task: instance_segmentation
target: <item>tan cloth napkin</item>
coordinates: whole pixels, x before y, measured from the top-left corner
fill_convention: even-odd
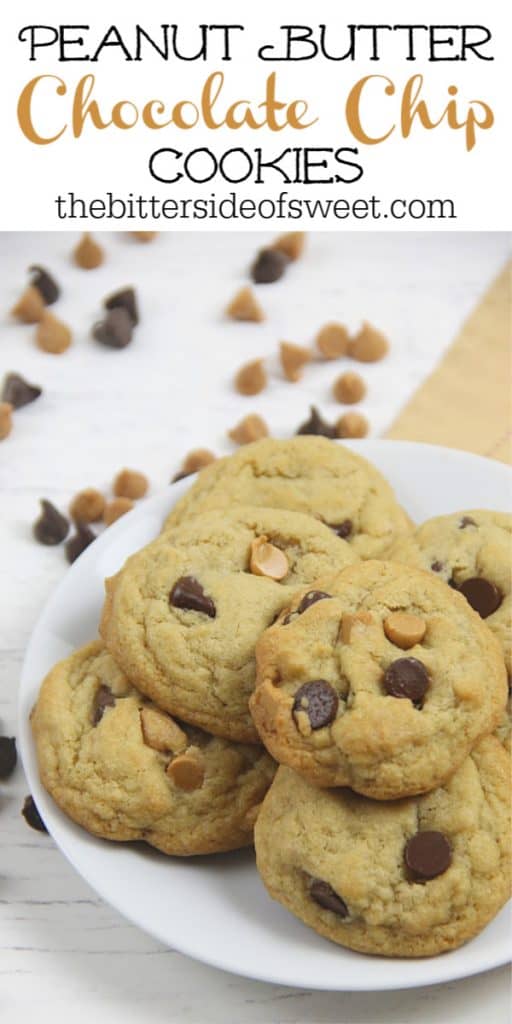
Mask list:
[[[426,442],[466,450],[512,464],[512,369],[510,323],[511,307],[511,265],[507,265],[472,313],[438,367],[415,393],[387,432],[386,437]]]

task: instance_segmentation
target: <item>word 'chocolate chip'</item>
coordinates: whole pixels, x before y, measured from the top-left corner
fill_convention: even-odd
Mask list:
[[[418,832],[408,840],[404,852],[404,858],[407,868],[419,879],[431,879],[445,872],[451,864],[452,858],[452,852],[450,844],[444,834],[438,831],[424,831]]]
[[[93,726],[97,726],[103,717],[105,710],[109,707],[115,706],[115,699],[114,695],[108,686],[102,684],[96,692],[94,699],[91,719]]]
[[[458,589],[466,598],[471,607],[484,619],[497,610],[501,604],[503,599],[501,592],[494,584],[482,577],[476,577],[465,580]]]
[[[425,667],[419,660],[411,657],[397,659],[388,666],[384,675],[383,684],[386,691],[392,697],[409,699],[414,703],[421,702],[430,684],[429,676]]]
[[[298,427],[296,435],[307,435],[324,436],[330,439],[334,439],[337,436],[335,427],[324,420],[320,415],[317,409],[313,406],[310,406],[310,418]]]
[[[62,542],[66,537],[69,531],[69,520],[59,512],[52,503],[45,499],[41,499],[42,512],[39,518],[35,522],[33,526],[33,533],[36,539],[41,543],[48,546],[56,545]]]
[[[333,595],[317,590],[311,590],[303,597],[297,608],[298,615],[304,612],[311,606],[317,602],[324,599],[329,599]]]
[[[72,564],[92,542],[96,539],[96,535],[89,527],[82,523],[76,523],[76,532],[66,543],[66,556],[69,563]]]
[[[12,774],[16,766],[17,760],[16,744],[14,738],[0,736],[0,780],[5,780]]]
[[[169,600],[172,606],[186,610],[193,610],[207,615],[212,618],[216,618],[216,609],[214,603],[211,598],[206,595],[200,583],[195,577],[189,576],[185,576],[178,579],[170,593]]]
[[[326,909],[343,918],[348,916],[348,909],[345,903],[328,883],[320,879],[313,879],[310,885],[310,895],[322,908]]]
[[[137,300],[135,292],[132,287],[128,287],[113,293],[104,300],[104,305],[107,310],[111,310],[115,308],[124,308],[129,315],[132,322],[136,326],[139,322],[139,316]]]
[[[34,265],[28,268],[31,275],[31,285],[38,290],[46,305],[51,305],[56,302],[60,295],[60,289],[53,277],[43,268],[37,265]]]
[[[326,680],[314,680],[303,685],[296,693],[293,706],[294,715],[301,711],[307,714],[311,728],[315,730],[328,725],[334,720],[338,709],[339,699],[335,690]]]
[[[29,384],[22,376],[16,373],[8,373],[5,378],[1,395],[1,401],[9,403],[13,408],[18,409],[36,400],[42,393],[42,389],[37,386]]]
[[[264,249],[261,250],[251,268],[251,277],[255,283],[273,283],[282,277],[289,261],[283,253],[275,249]]]
[[[338,524],[328,524],[331,530],[338,535],[341,539],[345,539],[350,536],[352,532],[353,526],[352,520],[346,519]]]
[[[48,831],[44,822],[41,817],[33,798],[30,794],[25,799],[21,812],[27,824],[32,828],[38,831],[45,833]]]
[[[117,349],[121,349],[125,347],[131,342],[133,334],[133,322],[130,315],[124,307],[116,307],[109,310],[105,319],[97,323],[94,327],[92,333],[94,338],[101,344],[105,346]]]

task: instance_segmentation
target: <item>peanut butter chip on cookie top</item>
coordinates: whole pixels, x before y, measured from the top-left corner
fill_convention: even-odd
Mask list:
[[[416,615],[404,612],[393,612],[384,620],[384,631],[389,640],[394,644],[402,649],[406,650],[421,642],[425,635],[427,626],[424,620],[420,617]]]

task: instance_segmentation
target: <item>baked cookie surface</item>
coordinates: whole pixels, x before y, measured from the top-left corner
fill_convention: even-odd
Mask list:
[[[241,507],[234,510],[213,510],[165,534],[129,559],[119,574],[107,582],[107,596],[100,630],[106,646],[131,680],[161,707],[217,735],[240,741],[259,742],[247,703],[255,683],[255,642],[299,587],[307,584],[321,574],[353,563],[357,558],[348,544],[311,517],[272,509],[249,509]]]
[[[186,856],[234,849],[251,844],[255,814],[276,770],[269,756],[256,746],[230,743],[178,722],[144,699],[131,685],[100,642],[93,642],[56,665],[44,680],[31,720],[41,779],[58,806],[76,822],[95,835],[116,841],[142,840],[168,854]]]
[[[288,768],[280,767],[262,806],[255,828],[256,863],[269,894],[314,930],[333,941],[357,951],[385,956],[421,957],[438,954],[460,946],[482,930],[510,896],[510,805],[509,790],[510,758],[494,736],[484,737],[444,787],[419,797],[387,803],[372,801],[346,790],[318,790]]]
[[[498,638],[503,650],[508,670],[512,673],[512,603],[511,599],[512,579],[511,569],[512,551],[512,515],[488,510],[471,510],[429,519],[407,537],[399,538],[389,555],[391,559],[431,571],[463,594]]]
[[[349,543],[359,558],[379,558],[399,536],[410,531],[410,520],[399,505],[389,484],[371,464],[339,443],[321,437],[303,436],[283,441],[269,438],[246,445],[233,455],[219,460],[203,470],[189,491],[176,504],[165,523],[165,529],[177,525],[213,507],[227,507],[238,504],[286,509],[311,515],[329,526]]]
[[[249,705],[261,738],[272,755],[319,786],[347,786],[374,799],[393,799],[428,791],[444,783],[468,755],[478,739],[498,726],[507,698],[507,677],[498,641],[463,597],[430,574],[395,563],[367,561],[351,566],[338,574],[316,582],[312,592],[301,591],[257,643],[257,684]]]

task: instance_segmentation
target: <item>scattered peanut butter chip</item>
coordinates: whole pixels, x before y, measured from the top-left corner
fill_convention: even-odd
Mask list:
[[[302,375],[303,368],[311,359],[311,352],[305,348],[289,342],[284,341],[280,343],[280,359],[284,374],[287,379],[292,382],[298,382]]]
[[[257,414],[250,414],[245,417],[234,427],[228,432],[228,436],[237,444],[243,445],[263,438],[269,436],[269,432],[266,422]]]
[[[366,387],[365,383],[358,373],[351,372],[346,372],[338,377],[333,384],[333,394],[336,400],[344,404],[354,404],[362,400],[366,393]]]
[[[262,801],[249,809],[246,813],[241,824],[242,829],[252,833],[257,819],[262,806]]]
[[[281,580],[286,576],[289,570],[289,565],[286,556],[282,550],[269,542],[265,535],[253,540],[251,544],[250,563],[250,569],[253,574],[268,577],[277,581]]]
[[[358,627],[363,628],[373,623],[372,615],[364,610],[356,613],[347,613],[343,614],[341,624],[341,636],[342,642],[346,644],[350,643],[353,630]]]
[[[32,275],[30,283],[38,290],[45,304],[50,305],[54,304],[60,296],[60,289],[54,278],[50,274],[49,272],[39,265],[32,265],[29,269],[29,273]]]
[[[347,412],[340,417],[336,423],[336,433],[339,438],[363,438],[368,434],[369,424],[367,419],[363,414],[356,412]]]
[[[382,360],[389,350],[389,343],[384,334],[367,322],[363,322],[361,329],[351,341],[348,347],[348,355],[352,358],[365,363],[370,363]]]
[[[71,344],[72,338],[72,334],[70,329],[66,324],[59,320],[49,311],[45,310],[36,330],[36,343],[39,348],[48,353],[53,354],[61,354],[68,349]]]
[[[30,284],[25,290],[20,298],[11,311],[12,315],[21,322],[32,324],[40,321],[46,307],[43,299],[39,290]]]
[[[186,749],[188,741],[186,735],[173,720],[170,716],[152,707],[143,707],[140,711],[141,727],[145,743],[153,749],[162,752],[180,753]]]
[[[0,440],[3,440],[7,438],[11,432],[12,428],[12,418],[13,406],[7,402],[0,402]]]
[[[227,307],[226,311],[226,315],[232,319],[239,321],[256,322],[261,322],[265,319],[265,315],[251,288],[247,286],[238,291]]]
[[[315,339],[316,347],[324,358],[330,360],[337,359],[346,354],[349,346],[349,336],[347,328],[343,324],[336,322],[329,322],[320,329],[317,334]]]
[[[195,449],[188,453],[183,462],[182,467],[182,471],[187,474],[196,472],[217,460],[214,453],[207,449]]]
[[[116,497],[124,497],[136,500],[145,496],[149,486],[148,478],[141,472],[125,468],[117,474],[113,486],[113,490]]]
[[[103,249],[89,233],[84,233],[79,242],[73,251],[73,261],[79,267],[86,270],[95,269],[103,263],[105,258],[105,254]]]
[[[106,503],[103,512],[103,521],[107,527],[111,525],[134,507],[134,503],[130,498],[124,497],[117,497]]]
[[[105,500],[103,495],[96,488],[86,488],[75,495],[70,504],[69,510],[72,517],[75,521],[90,522],[95,522],[101,519],[105,506]]]
[[[170,762],[166,769],[167,773],[178,787],[188,792],[193,791],[201,787],[204,781],[205,769],[204,758],[199,748],[194,747],[190,747],[185,754],[180,754]]]
[[[289,232],[279,236],[270,247],[281,252],[291,261],[297,260],[303,253],[306,240],[306,232]]]
[[[129,233],[138,241],[142,243],[148,243],[152,241],[160,234],[156,231],[133,231]]]
[[[235,376],[235,388],[241,394],[247,396],[251,396],[259,393],[264,390],[267,384],[267,375],[263,365],[263,360],[259,359],[250,362],[242,367]]]
[[[426,632],[426,622],[420,617],[413,614],[402,612],[393,612],[384,621],[384,631],[389,640],[394,644],[402,649],[407,650],[423,640]]]

